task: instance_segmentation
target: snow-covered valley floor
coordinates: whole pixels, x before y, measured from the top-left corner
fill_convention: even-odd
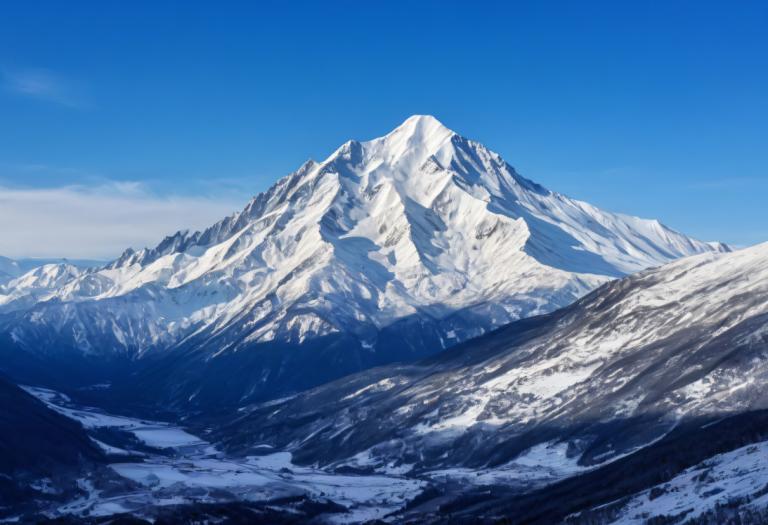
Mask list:
[[[447,468],[413,474],[406,465],[394,468],[378,465],[368,459],[366,453],[359,454],[345,464],[358,470],[374,469],[371,474],[350,474],[292,464],[291,452],[274,450],[268,445],[263,445],[264,455],[237,457],[227,455],[211,443],[174,424],[111,414],[97,408],[80,406],[64,394],[52,390],[26,386],[26,390],[56,411],[81,423],[89,433],[92,440],[108,454],[110,471],[126,482],[121,487],[86,478],[79,483],[84,495],[76,499],[49,509],[46,513],[51,519],[59,516],[96,517],[125,513],[151,518],[155,507],[173,505],[236,502],[264,502],[303,495],[319,502],[332,502],[347,508],[348,512],[327,514],[324,521],[339,523],[359,523],[375,519],[382,519],[399,510],[429,486],[462,487],[502,485],[523,490],[545,485],[590,470],[577,464],[577,457],[567,457],[565,443],[542,443],[532,447],[510,462],[493,468]]]
[[[347,512],[330,513],[323,516],[324,521],[336,523],[359,523],[375,519],[383,519],[402,508],[431,484],[458,486],[501,485],[518,488],[540,486],[591,470],[576,464],[576,459],[567,457],[564,443],[543,443],[535,446],[505,465],[490,469],[442,469],[413,476],[402,470],[392,469],[371,474],[346,474],[292,464],[290,452],[276,451],[264,444],[264,456],[228,457],[212,444],[174,424],[109,414],[99,409],[79,406],[65,395],[43,388],[24,388],[56,411],[80,422],[89,432],[91,439],[108,454],[110,473],[122,483],[107,483],[97,476],[80,481],[81,495],[73,500],[47,508],[45,514],[51,518],[66,516],[81,518],[127,513],[151,519],[155,508],[172,505],[239,502],[264,502],[303,495],[317,502],[332,502],[347,508]],[[768,489],[768,442],[761,442],[713,457],[681,473],[670,481],[603,507],[616,507],[606,522],[643,523],[652,517],[685,516],[687,520],[735,503],[759,510],[765,508]],[[599,507],[588,511],[586,515],[603,514]],[[116,435],[124,438],[117,444]]]
[[[130,433],[145,446],[137,449],[115,447],[94,439],[114,462],[108,466],[120,476],[136,483],[131,490],[105,493],[87,479],[80,484],[89,495],[50,510],[49,515],[101,516],[129,512],[139,515],[156,506],[189,503],[208,503],[232,501],[264,501],[288,496],[305,495],[318,500],[329,500],[348,508],[349,512],[329,515],[327,520],[335,522],[358,522],[382,517],[401,508],[406,502],[420,493],[426,482],[421,480],[392,475],[353,475],[339,474],[291,464],[291,453],[284,452],[230,459],[209,443],[172,424],[107,414],[99,409],[74,406],[70,399],[54,391],[38,388],[24,387],[28,391],[62,414],[79,421],[89,430],[114,429]],[[126,462],[119,462],[120,456],[125,456]]]
[[[51,518],[66,516],[78,518],[95,517],[126,513],[151,519],[155,508],[172,505],[239,502],[265,502],[301,496],[320,502],[334,502],[349,511],[324,514],[322,520],[334,523],[357,523],[380,519],[398,511],[430,485],[456,486],[501,485],[518,488],[540,486],[588,471],[566,456],[564,443],[545,443],[536,445],[507,464],[493,469],[441,469],[414,476],[396,469],[369,474],[346,474],[292,464],[290,452],[276,451],[264,444],[264,456],[228,457],[212,444],[174,424],[109,414],[99,409],[79,406],[65,395],[47,389],[24,387],[56,411],[82,423],[93,439],[108,455],[110,477],[123,481],[105,483],[103,477],[95,476],[80,481],[81,496],[46,509],[45,514]],[[679,474],[668,482],[633,495],[624,500],[586,511],[586,516],[611,514],[606,523],[644,523],[655,517],[684,516],[688,520],[738,503],[760,512],[766,507],[768,442],[761,442],[713,457]],[[601,512],[603,507],[615,507],[611,512]]]

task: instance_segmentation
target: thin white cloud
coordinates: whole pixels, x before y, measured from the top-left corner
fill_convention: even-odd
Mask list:
[[[765,185],[766,178],[762,177],[741,177],[736,176],[732,177],[725,177],[717,179],[710,179],[700,180],[687,185],[687,189],[698,190],[712,190],[719,191],[731,189],[741,190],[745,188],[759,188]]]
[[[20,70],[3,70],[2,75],[4,88],[11,93],[22,96],[54,103],[72,108],[82,108],[88,105],[80,89],[75,86],[73,82],[69,81],[47,69],[22,69]]]
[[[0,187],[0,255],[17,258],[30,257],[57,257],[107,259],[117,256],[128,247],[138,248],[155,245],[165,236],[180,230],[200,230],[242,207],[246,203],[227,198],[212,198],[181,196],[161,196],[150,193],[140,183],[108,183],[93,187],[77,186],[32,189]]]

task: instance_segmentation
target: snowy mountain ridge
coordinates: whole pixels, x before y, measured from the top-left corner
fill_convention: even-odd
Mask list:
[[[200,347],[208,358],[267,343],[301,344],[324,338],[353,337],[360,368],[383,345],[381,333],[396,323],[408,323],[425,341],[404,340],[405,353],[386,357],[380,349],[372,364],[431,353],[509,322],[562,307],[610,279],[691,254],[727,251],[727,246],[693,240],[654,221],[610,213],[550,191],[522,177],[496,153],[449,130],[431,116],[414,116],[385,136],[365,142],[348,141],[321,163],[311,161],[251,200],[245,208],[199,233],[177,232],[152,249],[130,250],[105,267],[78,271],[66,265],[45,266],[0,286],[0,329],[9,333],[15,344],[37,352],[64,347],[91,356],[119,354],[133,358],[162,349]]]

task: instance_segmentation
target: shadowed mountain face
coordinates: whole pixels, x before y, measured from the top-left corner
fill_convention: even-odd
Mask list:
[[[80,424],[53,411],[18,387],[0,378],[0,506],[12,506],[18,512],[27,502],[60,498],[66,493],[77,493],[76,479],[79,475],[103,460],[103,455],[96,445],[86,434]],[[0,517],[4,513],[0,507]]]
[[[136,383],[149,399],[169,407],[233,404],[287,394],[368,367],[431,354],[515,320],[561,308],[608,280],[687,255],[725,251],[728,247],[695,241],[656,222],[607,212],[545,189],[517,174],[498,154],[447,129],[431,116],[413,116],[388,135],[366,142],[348,141],[322,163],[311,161],[252,200],[243,210],[198,233],[178,232],[152,249],[129,251],[103,268],[82,269],[65,264],[43,266],[0,285],[0,334],[9,353],[28,353],[25,371],[45,368],[45,363],[81,360],[98,363],[82,367],[81,382],[112,381],[116,393],[129,399]],[[1,365],[18,378],[22,371],[7,358]],[[119,376],[128,371],[133,375],[122,385]]]
[[[474,524],[478,522],[537,525],[564,523],[571,525],[648,524],[684,523],[688,525],[720,525],[726,523],[739,523],[743,525],[763,525],[768,517],[768,500],[767,495],[768,467],[765,458],[768,451],[768,411],[760,410],[719,418],[693,418],[683,422],[662,439],[629,455],[590,470],[573,473],[570,477],[538,487],[522,489],[518,486],[491,485],[477,486],[465,485],[454,498],[439,497],[437,491],[418,500],[422,503],[403,513],[403,521],[414,520],[424,523]]]
[[[768,243],[729,254],[696,256],[607,284],[570,306],[548,315],[523,320],[461,345],[430,360],[411,365],[383,367],[357,374],[288,399],[250,408],[215,436],[231,450],[246,452],[256,445],[270,444],[293,451],[296,461],[361,468],[405,468],[413,473],[456,468],[501,468],[507,465],[566,465],[569,474],[600,465],[650,445],[690,420],[713,421],[731,414],[768,409]]]

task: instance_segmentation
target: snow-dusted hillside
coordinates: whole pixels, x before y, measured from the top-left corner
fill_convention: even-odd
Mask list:
[[[706,254],[692,257],[607,284],[571,306],[547,316],[520,321],[419,364],[383,367],[348,377],[276,404],[255,407],[218,435],[235,450],[248,449],[249,445],[267,443],[291,450],[300,461],[425,471],[455,467],[487,468],[505,464],[523,452],[544,444],[585,468],[613,460],[663,438],[683,421],[714,418],[768,407],[768,243],[727,254]]]
[[[38,353],[62,352],[62,348],[90,356],[162,357],[175,349],[209,360],[264,346],[316,344],[344,348],[330,352],[339,374],[398,359],[428,354],[517,319],[550,311],[566,305],[610,279],[691,254],[727,251],[726,246],[695,241],[654,221],[610,213],[550,191],[518,175],[498,154],[449,130],[431,116],[413,116],[386,136],[366,142],[348,141],[322,163],[311,161],[255,198],[241,211],[198,233],[176,233],[151,250],[128,251],[104,268],[78,271],[64,265],[46,266],[0,286],[0,325],[16,346]],[[278,380],[267,368],[294,369],[302,363],[275,362],[272,355],[270,364],[258,363],[265,382]],[[340,364],[339,351],[355,356]],[[307,385],[298,379],[291,389]],[[308,381],[315,384],[329,376]]]
[[[641,525],[662,517],[686,522],[699,520],[703,523],[707,518],[709,523],[722,523],[727,519],[732,519],[739,513],[760,517],[759,522],[763,522],[768,514],[768,441],[757,442],[726,453],[717,455],[686,470],[669,481],[650,488],[620,503],[614,503],[618,515],[610,522],[625,524]],[[751,523],[748,521],[737,521],[737,523]]]

